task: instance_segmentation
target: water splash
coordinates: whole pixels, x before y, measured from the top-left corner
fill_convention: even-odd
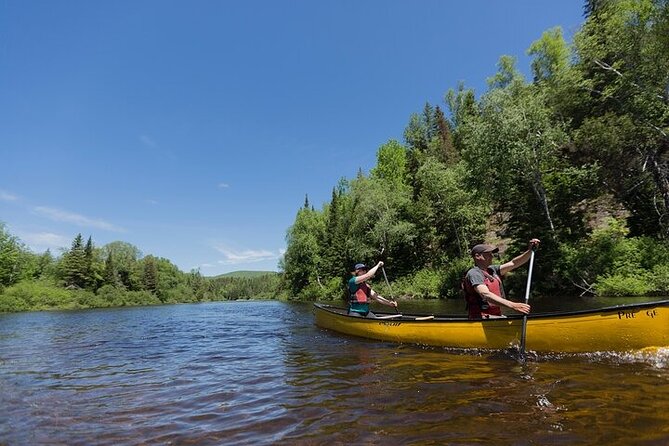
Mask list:
[[[548,353],[535,356],[535,360],[540,361],[550,361],[559,360],[567,358],[585,358],[591,362],[612,362],[616,364],[632,364],[639,363],[646,364],[659,369],[669,369],[669,347],[650,347],[639,350],[626,352],[605,351],[601,351],[585,353]]]

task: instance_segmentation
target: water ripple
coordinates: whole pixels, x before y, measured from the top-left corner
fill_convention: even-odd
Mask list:
[[[598,353],[586,355],[534,355],[522,366],[508,352],[460,351],[383,343],[337,335],[314,327],[310,305],[292,305],[273,302],[246,302],[8,315],[0,316],[0,444],[134,445],[191,444],[203,445],[438,444],[581,444],[623,443],[630,438],[649,445],[669,442],[669,391],[668,348],[627,354]]]

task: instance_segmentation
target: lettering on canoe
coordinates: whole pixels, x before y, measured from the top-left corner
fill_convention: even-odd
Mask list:
[[[618,318],[621,319],[635,319],[637,315],[637,313],[629,311],[618,311]],[[646,310],[645,315],[650,318],[653,318],[657,316],[657,309]]]
[[[380,321],[379,323],[380,325],[391,326],[400,326],[401,324],[401,322],[395,321]]]

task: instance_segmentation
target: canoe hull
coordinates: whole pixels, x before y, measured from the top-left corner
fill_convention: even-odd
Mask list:
[[[637,350],[648,347],[660,347],[669,346],[669,300],[649,303],[626,305],[586,311],[530,315],[527,322],[526,350],[539,352],[566,352],[623,351]],[[514,316],[506,318],[478,321],[470,321],[461,317],[439,316],[429,320],[416,320],[416,316],[405,315],[394,319],[371,319],[346,315],[346,310],[315,303],[315,317],[317,326],[349,335],[394,342],[471,349],[507,349],[519,346],[522,326],[522,317]]]

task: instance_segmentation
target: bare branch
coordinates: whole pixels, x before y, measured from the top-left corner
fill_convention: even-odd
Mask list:
[[[622,78],[624,77],[622,73],[610,65],[604,62],[594,59],[594,63],[604,70],[613,72],[618,76]],[[635,82],[630,82],[632,85],[641,90],[645,89]],[[663,101],[666,99],[662,95],[658,94],[654,94],[655,97],[659,99]]]

